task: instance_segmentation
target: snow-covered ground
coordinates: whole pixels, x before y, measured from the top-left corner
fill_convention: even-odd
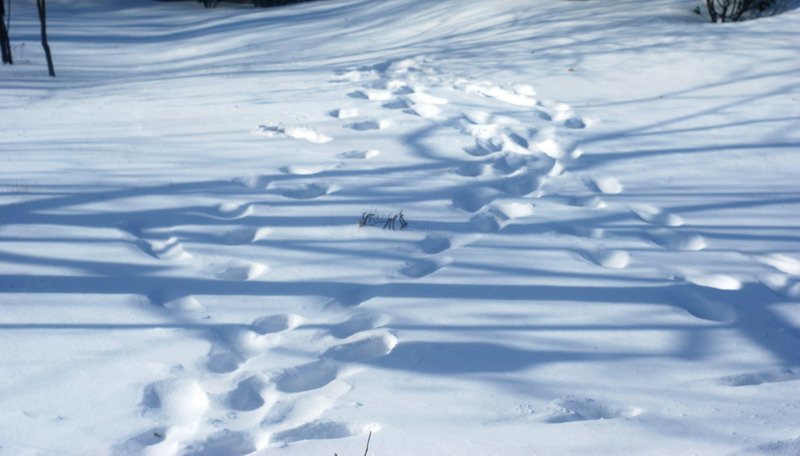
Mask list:
[[[267,10],[234,5],[206,11],[194,2],[49,0],[49,32],[58,78],[47,78],[33,1],[13,1],[11,36],[16,65],[0,68],[0,455],[362,455],[371,431],[369,455],[655,455],[800,454],[800,10],[739,24],[709,24],[693,13],[694,0],[330,0]]]

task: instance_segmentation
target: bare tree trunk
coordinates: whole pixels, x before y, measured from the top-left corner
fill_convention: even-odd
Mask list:
[[[41,39],[42,43],[46,56],[48,67],[48,72],[51,77],[56,77],[53,64],[51,54],[50,48],[47,40],[46,27],[46,0],[37,0],[37,4],[39,15],[40,22],[41,26]]]
[[[0,48],[2,55],[2,62],[5,64],[13,64],[13,60],[10,45],[10,41],[5,17],[6,13],[5,8],[5,0],[0,0]]]

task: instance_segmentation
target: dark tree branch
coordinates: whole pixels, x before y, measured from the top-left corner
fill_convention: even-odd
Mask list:
[[[13,59],[11,51],[7,23],[10,27],[10,22],[6,22],[5,0],[0,0],[0,52],[2,55],[2,62],[5,64],[13,64]],[[9,20],[10,18],[10,3],[9,5]]]
[[[46,24],[46,0],[37,0],[37,4],[41,28],[41,40],[46,56],[48,68],[48,72],[51,77],[56,77],[50,49],[47,39]]]

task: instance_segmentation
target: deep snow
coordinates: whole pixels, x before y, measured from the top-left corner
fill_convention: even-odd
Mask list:
[[[192,2],[49,1],[49,30],[58,79],[47,79],[33,2],[15,2],[10,32],[17,65],[0,68],[0,351],[0,455],[341,455],[362,454],[371,431],[370,455],[800,454],[800,205],[799,10],[740,24],[710,24],[692,13],[694,1],[418,0],[333,0],[273,9],[230,7],[207,10]],[[395,215],[395,230],[381,228]]]

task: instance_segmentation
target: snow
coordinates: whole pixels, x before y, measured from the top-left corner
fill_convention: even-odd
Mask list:
[[[229,5],[208,11],[195,2],[49,1],[49,38],[58,78],[47,78],[34,2],[13,3],[11,36],[16,65],[0,68],[0,443],[0,454],[19,455],[257,455],[362,454],[370,437],[369,455],[796,454],[800,451],[800,206],[798,49],[800,10],[742,23],[711,24],[693,13],[694,0],[609,1],[525,0],[332,0],[268,9]]]

